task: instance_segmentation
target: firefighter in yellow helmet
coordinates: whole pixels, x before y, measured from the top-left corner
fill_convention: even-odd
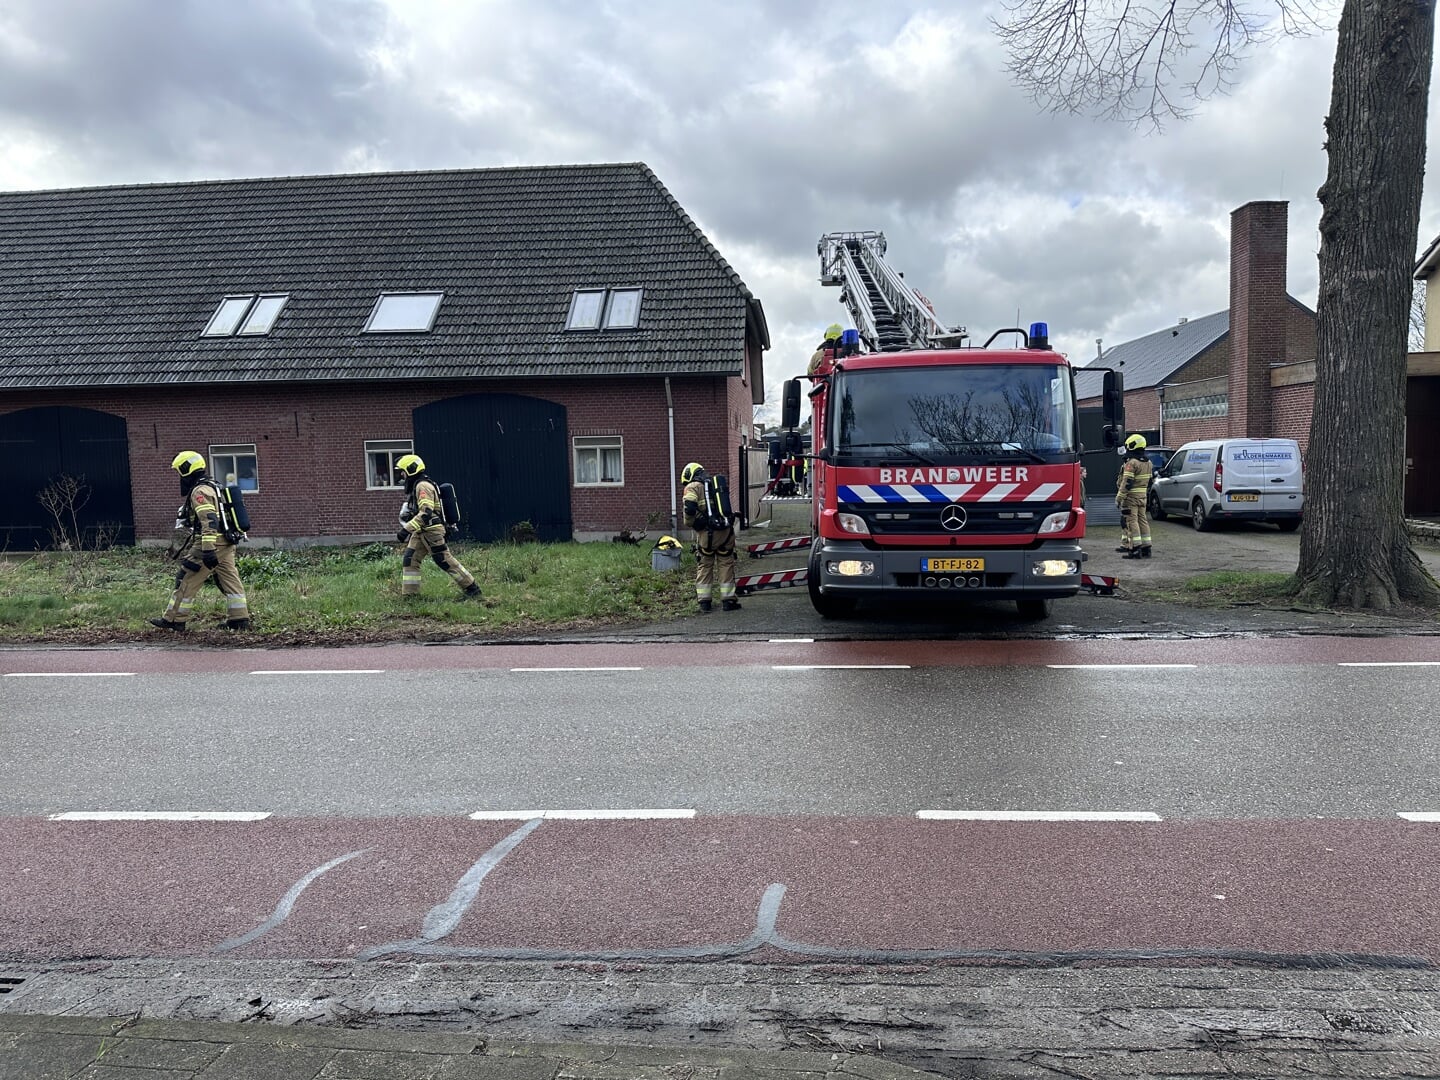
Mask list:
[[[701,463],[691,462],[683,468],[680,479],[684,485],[683,502],[685,524],[694,529],[697,560],[696,581],[696,595],[700,611],[706,613],[712,610],[713,595],[717,587],[723,611],[737,610],[742,606],[735,597],[737,557],[735,535],[732,522],[716,514],[707,493],[707,475]]]
[[[843,328],[837,323],[832,323],[825,331],[821,342],[812,356],[807,367],[807,374],[812,376],[818,373],[822,374],[829,369],[825,366],[826,352],[830,354],[829,358],[832,362],[840,345],[840,340],[844,332]]]
[[[427,555],[452,578],[467,599],[481,599],[481,589],[467,569],[450,553],[446,542],[447,524],[438,485],[428,476],[424,461],[413,453],[404,455],[396,461],[396,468],[403,474],[407,499],[401,514],[401,527],[397,533],[397,539],[406,543],[402,561],[402,596],[416,596],[421,592],[421,568]]]
[[[1117,488],[1116,503],[1122,514],[1121,546],[1117,550],[1125,553],[1124,558],[1151,558],[1152,546],[1147,500],[1154,467],[1145,452],[1147,444],[1143,436],[1137,433],[1129,436],[1124,442],[1125,460],[1120,472]]]
[[[181,451],[172,461],[171,466],[179,475],[183,502],[177,514],[177,526],[189,528],[190,532],[179,547],[180,569],[176,575],[175,586],[164,614],[148,621],[154,626],[176,632],[185,632],[198,592],[213,574],[226,599],[226,629],[245,630],[251,627],[246,595],[235,564],[235,547],[243,536],[222,510],[222,494],[217,483],[207,476],[205,458],[196,451]]]

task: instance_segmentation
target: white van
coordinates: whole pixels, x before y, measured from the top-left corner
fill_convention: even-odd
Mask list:
[[[1170,516],[1187,517],[1196,530],[1203,531],[1222,521],[1274,522],[1283,532],[1297,529],[1304,513],[1303,470],[1300,451],[1295,440],[1234,438],[1197,441],[1182,445],[1153,479],[1149,496],[1149,515],[1158,521]]]

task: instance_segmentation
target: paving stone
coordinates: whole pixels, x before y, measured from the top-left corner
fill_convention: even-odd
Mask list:
[[[196,1075],[194,1071],[189,1069],[174,1069],[150,1068],[139,1070],[127,1067],[99,1065],[91,1065],[71,1080],[192,1080]]]
[[[200,1075],[201,1080],[314,1080],[333,1055],[333,1051],[321,1048],[290,1046],[286,1047],[254,1043],[238,1043],[231,1046]],[[148,1080],[138,1076],[135,1080]]]
[[[436,1080],[444,1061],[443,1057],[432,1054],[362,1050],[340,1050],[334,1055],[321,1071],[317,1080]]]
[[[115,1037],[104,1040],[103,1063],[107,1066],[150,1069],[168,1069],[198,1071],[205,1068],[225,1051],[226,1043],[169,1039],[136,1038],[127,1031]]]
[[[0,1077],[30,1080],[69,1080],[94,1061],[101,1048],[101,1035],[75,1035],[32,1032],[19,1035],[11,1048],[0,1048]]]
[[[473,1055],[464,1057],[451,1057],[446,1060],[439,1074],[438,1080],[553,1080],[560,1065],[558,1061],[543,1057],[520,1058],[516,1057],[496,1058],[486,1055]]]

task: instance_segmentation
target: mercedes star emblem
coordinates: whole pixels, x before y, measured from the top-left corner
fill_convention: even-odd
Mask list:
[[[958,531],[966,525],[967,515],[965,509],[957,504],[949,504],[942,509],[940,516],[940,522],[945,529],[951,531]]]

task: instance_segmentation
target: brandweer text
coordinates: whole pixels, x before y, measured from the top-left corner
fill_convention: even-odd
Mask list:
[[[921,468],[879,468],[879,483],[913,484],[966,482],[971,483],[985,482],[1014,483],[1028,481],[1028,467],[998,466],[978,467]]]

